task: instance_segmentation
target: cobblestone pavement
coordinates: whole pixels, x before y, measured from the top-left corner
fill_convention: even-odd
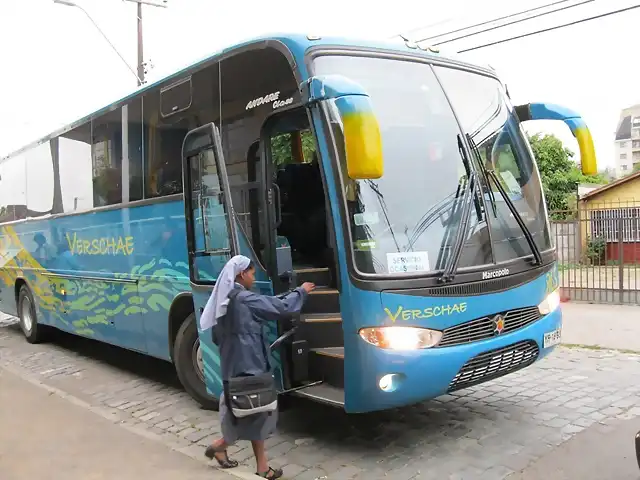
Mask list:
[[[274,465],[285,466],[286,477],[305,480],[366,478],[421,479],[501,479],[521,469],[596,422],[607,424],[615,420],[640,416],[640,356],[609,351],[562,348],[538,364],[499,380],[414,406],[378,413],[349,416],[338,410],[302,401],[281,414],[278,435],[268,441],[269,453]],[[52,343],[37,345],[26,344],[13,320],[0,320],[0,365],[34,378],[83,401],[121,423],[159,435],[166,444],[187,454],[202,458],[203,447],[220,433],[216,413],[202,410],[181,390],[171,365],[130,352],[64,334],[57,335]],[[232,456],[253,469],[250,445],[242,443],[229,450]]]

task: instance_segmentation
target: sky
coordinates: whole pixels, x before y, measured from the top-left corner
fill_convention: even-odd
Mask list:
[[[219,49],[248,38],[268,33],[285,32],[386,39],[400,32],[417,39],[549,3],[552,0],[469,0],[382,2],[373,8],[370,0],[322,0],[320,10],[298,0],[247,0],[241,3],[206,0],[167,0],[168,8],[143,7],[145,58],[154,64],[147,80],[158,79]],[[136,87],[136,79],[80,9],[56,4],[51,0],[4,0],[0,6],[0,96],[2,114],[0,118],[0,157],[133,91]],[[640,14],[638,9],[623,14],[462,54],[465,59],[493,66],[508,87],[513,103],[542,102],[558,103],[579,111],[592,131],[600,169],[613,165],[613,138],[621,108],[640,102],[640,61],[633,60]],[[121,0],[76,0],[91,16],[131,66],[136,69],[136,5]],[[441,46],[442,53],[451,52],[632,5],[634,0],[593,0],[586,4],[563,12]],[[565,126],[554,122],[529,122],[525,128],[532,133],[539,131],[557,134],[569,148],[577,152],[577,144]]]

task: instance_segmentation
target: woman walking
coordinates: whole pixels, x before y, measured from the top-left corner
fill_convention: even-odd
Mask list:
[[[251,441],[256,461],[256,475],[269,479],[279,479],[283,473],[281,469],[273,469],[268,465],[264,441],[275,432],[277,421],[277,409],[238,416],[228,400],[229,385],[235,380],[241,381],[247,377],[258,379],[270,376],[269,348],[263,333],[264,323],[289,318],[300,312],[308,295],[315,287],[312,283],[305,283],[284,297],[275,297],[260,295],[250,291],[255,281],[255,269],[249,258],[238,255],[229,260],[222,271],[201,317],[201,325],[203,329],[211,327],[214,341],[219,347],[222,378],[225,385],[225,392],[221,395],[219,409],[222,437],[207,448],[204,454],[211,459],[216,459],[221,468],[235,468],[239,463],[228,458],[227,447],[239,440]]]

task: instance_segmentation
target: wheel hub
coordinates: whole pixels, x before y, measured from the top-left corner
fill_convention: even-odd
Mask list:
[[[194,343],[193,347],[192,358],[193,363],[195,372],[203,383],[205,382],[204,369],[204,363],[202,355],[202,351],[199,338]]]
[[[31,312],[31,308],[30,299],[24,298],[22,305],[22,313],[21,317],[25,331],[28,333],[32,331],[33,325],[33,318]]]

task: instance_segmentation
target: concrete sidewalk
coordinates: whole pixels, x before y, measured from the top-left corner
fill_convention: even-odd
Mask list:
[[[569,344],[631,351],[640,353],[640,306],[604,304],[594,304],[574,302],[561,304],[563,320],[562,343]]]
[[[596,424],[577,435],[548,454],[540,458],[524,470],[509,476],[507,480],[535,480],[542,479],[565,480],[640,480],[640,471],[637,464],[634,447],[634,439],[636,434],[640,429],[640,417],[630,420],[619,420],[607,425]]]
[[[141,437],[102,417],[0,368],[0,479],[5,480],[22,480],[32,478],[58,480],[100,480],[104,479],[133,480],[149,479],[158,480],[174,480],[182,478],[192,480],[222,480],[234,478],[221,471],[169,449],[161,443]]]
[[[555,480],[640,480],[640,472],[635,458],[634,439],[636,434],[640,429],[640,417],[627,419],[618,419],[605,425],[598,423],[584,430],[546,455],[538,459],[523,470],[509,476],[507,480],[533,480],[549,478]],[[621,350],[640,353],[640,306],[578,303],[562,303],[563,321],[562,344]]]

